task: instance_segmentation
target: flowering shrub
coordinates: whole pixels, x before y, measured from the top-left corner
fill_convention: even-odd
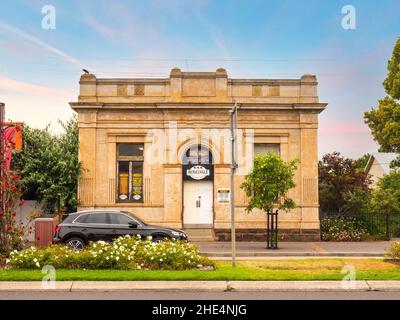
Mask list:
[[[27,240],[27,230],[23,224],[18,224],[16,220],[16,214],[15,210],[17,206],[21,207],[25,200],[20,199],[21,193],[19,186],[20,176],[18,171],[9,171],[5,167],[5,163],[0,162],[0,177],[1,175],[0,187],[0,263],[4,257],[8,257],[11,251],[17,249],[17,250],[22,249]],[[0,161],[2,156],[0,151]]]
[[[122,269],[129,270],[136,269],[159,270],[177,270],[192,269],[201,266],[212,265],[211,261],[204,257],[200,256],[197,246],[183,241],[164,241],[157,243],[153,243],[150,236],[143,241],[139,236],[131,236],[127,235],[117,239],[112,243],[102,241],[92,242],[85,248],[81,251],[75,251],[64,245],[55,245],[45,248],[39,248],[33,247],[20,251],[15,251],[11,252],[10,257],[7,261],[8,265],[14,268],[22,268],[26,269],[41,268],[45,265],[51,265],[56,268],[65,269]]]
[[[358,220],[354,218],[334,217],[330,217],[321,219],[321,230],[322,240],[327,241],[360,241],[368,236],[367,228]]]
[[[396,243],[392,243],[389,248],[388,248],[385,256],[390,259],[393,260],[400,260],[400,242],[394,242]]]

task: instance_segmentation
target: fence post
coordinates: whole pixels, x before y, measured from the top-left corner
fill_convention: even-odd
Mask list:
[[[389,218],[389,214],[387,212],[385,215],[386,232],[386,240],[390,241],[389,240],[391,239],[390,232]]]
[[[275,215],[276,215],[275,226],[275,239],[274,237],[275,245],[275,249],[279,248],[278,247],[278,210],[276,210]]]
[[[267,248],[270,248],[270,228],[271,230],[270,225],[270,214],[268,210],[267,215]]]

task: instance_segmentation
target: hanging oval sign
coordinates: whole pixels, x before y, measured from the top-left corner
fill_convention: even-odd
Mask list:
[[[210,170],[200,165],[198,165],[191,167],[192,168],[186,170],[187,177],[188,176],[189,176],[193,179],[197,180],[201,180],[210,175]]]

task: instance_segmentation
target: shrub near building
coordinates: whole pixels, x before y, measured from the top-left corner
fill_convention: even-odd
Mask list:
[[[134,270],[140,269],[157,270],[181,270],[199,268],[207,266],[213,266],[213,263],[205,257],[200,256],[197,246],[183,241],[164,241],[157,243],[152,242],[150,237],[144,240],[137,236],[131,236],[127,235],[117,239],[112,243],[102,241],[92,242],[83,251],[75,251],[63,245],[56,245],[45,248],[39,248],[33,247],[20,251],[13,251],[7,263],[11,268],[28,269],[34,269],[41,268],[45,265],[50,265],[56,268],[63,269],[111,269]]]
[[[335,217],[326,217],[321,220],[321,230],[322,240],[327,241],[360,241],[366,239],[368,235],[367,229],[363,223],[359,220],[355,218]]]
[[[396,214],[400,214],[400,169],[394,170],[380,179],[377,184],[377,188],[373,189],[371,200],[371,206],[373,211],[379,213]]]

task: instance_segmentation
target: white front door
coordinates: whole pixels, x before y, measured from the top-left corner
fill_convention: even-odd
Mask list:
[[[213,225],[213,181],[184,181],[184,225]]]
[[[199,213],[198,202],[197,203],[198,197],[198,188],[197,181],[185,181],[184,184],[184,219],[183,223],[187,225],[190,224],[198,224],[198,217]]]

